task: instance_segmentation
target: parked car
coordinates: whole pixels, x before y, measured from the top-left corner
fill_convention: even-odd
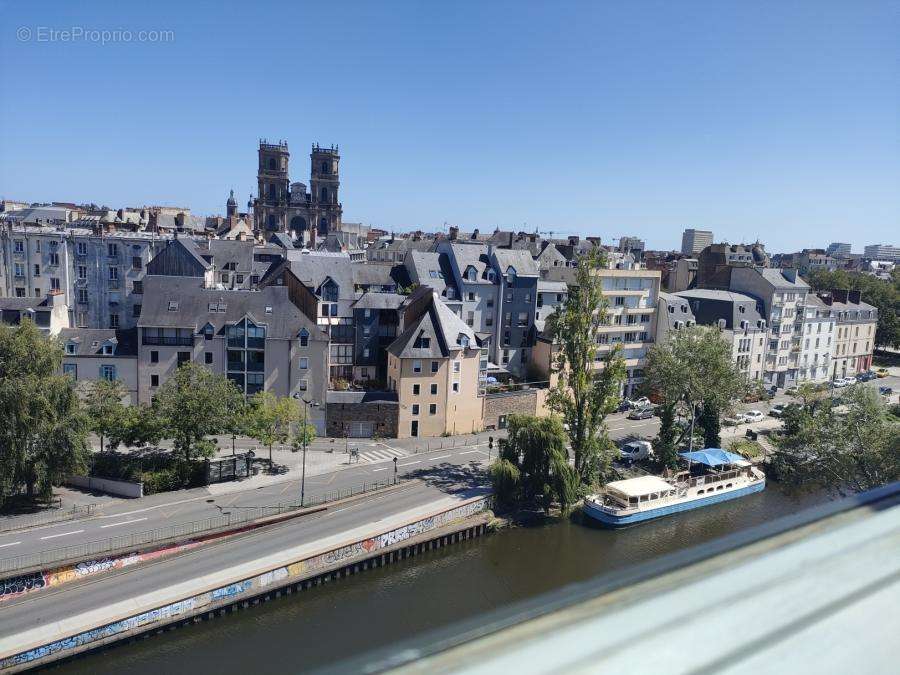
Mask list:
[[[647,406],[647,407],[636,408],[631,411],[627,416],[628,419],[633,420],[640,420],[649,419],[654,416],[654,411],[652,407]]]
[[[876,377],[879,378],[884,378],[888,376],[888,370],[885,368],[880,368],[874,372],[876,372]]]
[[[785,411],[789,404],[776,404],[771,407],[769,412],[770,416],[778,418],[778,417],[782,417]]]
[[[623,399],[617,408],[617,412],[624,412],[628,411],[633,407],[630,401],[626,399]]]
[[[889,396],[893,395],[894,391],[891,387],[886,387],[882,386],[884,387],[879,387],[879,394],[883,395],[884,396]]]
[[[876,378],[876,375],[874,371],[867,371],[862,373],[857,376],[857,380],[861,382],[867,382],[872,380]]]
[[[762,421],[765,417],[764,413],[758,410],[751,410],[743,413],[744,422],[750,423]]]
[[[632,408],[643,408],[648,407],[652,405],[651,401],[646,397],[642,397],[630,401]]]
[[[624,461],[631,462],[648,458],[654,455],[652,445],[649,441],[636,440],[625,443],[620,447],[620,456]]]
[[[839,377],[841,378],[836,378],[831,382],[835,388],[842,388],[850,385],[855,383],[855,381],[847,378]]]

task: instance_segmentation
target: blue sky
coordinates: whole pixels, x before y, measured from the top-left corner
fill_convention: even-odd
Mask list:
[[[900,243],[900,7],[897,2],[522,2],[151,2],[0,2],[0,197],[25,200],[93,201],[114,206],[164,203],[190,206],[196,213],[219,213],[232,186],[243,204],[255,186],[257,139],[288,139],[292,153],[292,179],[308,182],[309,144],[341,144],[343,218],[398,230],[454,224],[600,235],[607,242],[627,233],[643,237],[654,248],[677,247],[683,227],[710,229],[727,241],[762,239],[773,252],[850,240],[856,249],[873,242]],[[173,31],[171,42],[47,41],[48,29]]]

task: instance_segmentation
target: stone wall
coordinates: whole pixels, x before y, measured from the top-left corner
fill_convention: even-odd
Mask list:
[[[518,414],[533,415],[537,414],[538,398],[538,389],[527,389],[513,392],[501,392],[489,394],[485,397],[484,410],[484,427],[497,429],[506,427],[506,420],[510,414]]]
[[[398,433],[398,424],[399,406],[397,402],[383,401],[375,402],[341,403],[328,403],[326,413],[326,432],[329,437],[344,437],[347,425],[352,422],[374,422],[374,435],[384,438],[396,438]]]

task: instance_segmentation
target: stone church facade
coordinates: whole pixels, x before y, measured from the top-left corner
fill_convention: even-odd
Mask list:
[[[275,232],[289,233],[293,238],[308,247],[312,247],[329,233],[341,230],[342,207],[339,198],[339,166],[340,156],[337,146],[321,147],[317,144],[312,146],[310,157],[311,166],[309,190],[303,182],[289,182],[289,152],[287,143],[283,141],[273,144],[261,139],[259,144],[258,195],[253,204],[255,226],[261,232],[267,234]]]

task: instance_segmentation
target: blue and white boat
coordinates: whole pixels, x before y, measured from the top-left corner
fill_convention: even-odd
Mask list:
[[[586,497],[584,501],[584,513],[608,527],[621,527],[741,497],[761,491],[765,488],[765,474],[739,455],[716,447],[699,451],[679,453],[688,463],[688,468],[667,479],[650,475],[607,483],[600,493]]]

